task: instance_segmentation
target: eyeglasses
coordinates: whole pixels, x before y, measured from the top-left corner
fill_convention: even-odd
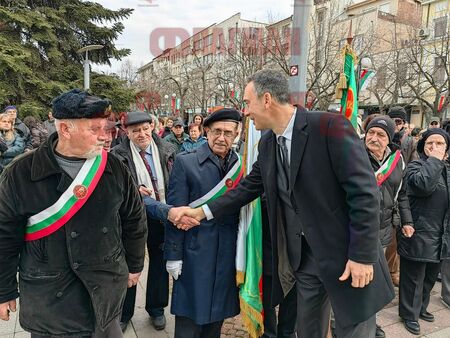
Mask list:
[[[225,138],[234,138],[235,133],[232,131],[224,131],[220,129],[211,129],[210,131],[214,137],[219,137],[223,134]]]
[[[402,125],[404,123],[402,119],[398,118],[394,118],[394,121],[396,125]]]

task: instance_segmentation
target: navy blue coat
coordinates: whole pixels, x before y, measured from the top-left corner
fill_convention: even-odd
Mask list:
[[[211,323],[235,316],[239,313],[238,289],[236,283],[235,257],[239,214],[235,212],[210,221],[203,220],[200,225],[188,231],[179,230],[170,223],[166,225],[164,254],[166,260],[183,260],[182,273],[173,286],[171,313],[175,315],[187,317],[200,325]],[[177,156],[170,178],[167,203],[176,206],[185,206],[208,193],[223,177],[218,158],[212,152],[207,143],[190,152],[183,152]],[[228,161],[227,170],[229,170],[237,160],[237,155],[233,152]]]

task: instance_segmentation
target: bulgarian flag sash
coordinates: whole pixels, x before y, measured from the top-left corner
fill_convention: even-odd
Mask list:
[[[33,216],[28,219],[25,234],[25,240],[28,241],[36,240],[47,236],[55,232],[69,221],[86,202],[92,194],[96,187],[105,169],[107,158],[107,152],[102,150],[102,154],[94,158],[86,160],[76,177],[68,188],[53,205]]]
[[[192,208],[196,208],[212,201],[223,195],[228,191],[236,187],[243,176],[244,173],[242,163],[241,157],[236,153],[238,157],[238,160],[221,181],[210,191],[202,197],[190,203],[189,206]]]
[[[389,157],[381,167],[375,172],[375,176],[377,181],[377,185],[380,186],[391,174],[397,165],[397,164],[401,157],[401,152],[402,151],[398,150],[389,156]]]

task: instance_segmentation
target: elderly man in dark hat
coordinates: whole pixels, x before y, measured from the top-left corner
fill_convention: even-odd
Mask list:
[[[166,136],[165,136],[164,140],[171,143],[172,144],[177,148],[177,153],[181,151],[181,148],[185,140],[189,138],[189,135],[184,132],[184,124],[182,120],[180,119],[176,119],[173,123],[173,125],[171,129],[171,133]]]
[[[118,160],[103,150],[107,112],[110,101],[101,99],[79,90],[72,90],[57,97],[53,102],[53,109],[57,130],[38,149],[23,156],[6,168],[0,179],[0,319],[9,320],[9,312],[16,309],[16,299],[19,295],[16,275],[19,270],[20,304],[20,325],[34,337],[72,336],[77,337],[122,337],[119,322],[121,307],[128,286],[135,285],[143,268],[145,243],[147,234],[145,213],[138,192],[128,171]]]
[[[238,290],[236,282],[235,258],[239,213],[233,212],[223,217],[208,221],[203,221],[200,226],[186,232],[178,229],[171,224],[166,225],[165,255],[167,270],[174,279],[171,311],[175,316],[175,338],[201,337],[206,338],[219,337],[224,319],[235,316],[239,313]],[[236,185],[241,163],[237,154],[231,150],[233,141],[238,134],[238,125],[241,119],[240,113],[233,109],[221,109],[210,115],[204,122],[208,142],[191,151],[181,153],[176,159],[169,183],[168,203],[177,206],[191,205],[198,206]]]
[[[372,165],[380,192],[380,231],[379,235],[382,246],[385,248],[391,243],[392,238],[395,234],[394,230],[401,227],[406,237],[411,237],[414,232],[412,225],[412,218],[405,186],[402,181],[405,167],[404,161],[398,146],[391,143],[394,136],[396,126],[393,120],[387,116],[382,115],[374,118],[368,123],[365,133],[365,143],[369,158]],[[386,337],[384,331],[377,324],[376,333],[376,338]]]
[[[176,152],[175,147],[162,139],[154,133],[156,118],[142,112],[130,112],[125,116],[124,125],[127,129],[128,137],[110,151],[115,155],[128,167],[142,196],[150,197],[157,201],[165,203],[168,180]],[[169,289],[169,282],[163,257],[164,235],[164,223],[159,219],[148,218],[147,222],[149,231],[147,245],[149,256],[149,269],[147,281],[146,300],[145,307],[151,318],[153,326],[158,330],[164,330],[166,323],[164,308],[168,305]],[[128,290],[124,305],[121,322],[122,329],[125,330],[127,324],[134,314],[136,288],[134,287]]]

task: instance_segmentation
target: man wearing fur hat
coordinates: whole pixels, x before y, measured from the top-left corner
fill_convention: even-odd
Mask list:
[[[405,187],[402,181],[405,166],[401,152],[396,145],[391,143],[395,132],[395,123],[387,116],[378,116],[370,121],[366,128],[365,139],[365,143],[369,158],[375,173],[377,184],[380,190],[380,231],[379,235],[382,246],[385,248],[391,243],[392,237],[396,235],[393,230],[401,225],[403,233],[410,238],[414,232],[411,213]],[[384,331],[377,324],[376,335],[377,338],[385,337]],[[393,220],[399,223],[393,225]],[[400,220],[398,216],[397,210],[399,211]]]
[[[110,101],[101,99],[80,90],[72,90],[57,97],[53,102],[53,109],[57,131],[37,149],[18,159],[5,169],[0,179],[0,319],[9,321],[9,313],[16,310],[16,299],[19,295],[16,274],[19,269],[20,303],[20,324],[33,338],[59,336],[122,337],[119,324],[119,317],[127,286],[136,285],[144,263],[144,249],[147,233],[145,214],[140,197],[126,168],[113,156],[109,156],[103,149],[107,111]]]

